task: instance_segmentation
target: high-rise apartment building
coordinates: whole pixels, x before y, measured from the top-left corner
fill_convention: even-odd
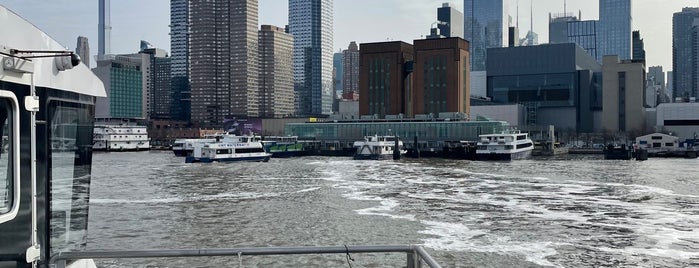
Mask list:
[[[699,95],[699,56],[699,8],[683,8],[681,12],[674,13],[673,18],[673,71],[672,75],[673,89],[673,99],[681,98],[688,99]]]
[[[143,87],[145,89],[146,101],[145,100],[147,119],[171,119],[170,111],[172,99],[171,96],[171,59],[164,50],[155,48],[146,48],[140,52],[142,59]]]
[[[191,117],[191,103],[190,94],[188,53],[189,43],[188,39],[189,35],[189,0],[170,0],[170,28],[171,50],[171,91],[172,97],[170,111],[171,118],[174,120],[185,121],[189,121]]]
[[[333,60],[333,0],[289,0],[289,32],[294,36],[294,70],[295,90],[298,95],[298,114],[303,115],[310,115],[331,114],[332,110],[333,94],[332,68]]]
[[[277,118],[295,115],[294,98],[293,56],[293,38],[290,34],[286,33],[284,28],[268,25],[262,25],[259,34],[259,45],[260,79],[259,83],[260,89],[260,117]]]
[[[455,8],[450,6],[449,3],[443,3],[441,7],[437,9],[437,21],[440,23],[436,26],[439,28],[441,35],[448,38],[451,37],[464,37],[464,14]]]
[[[89,69],[90,67],[90,52],[88,38],[83,36],[80,36],[77,38],[76,53],[80,58],[82,63],[84,63]]]
[[[106,55],[111,54],[110,46],[111,40],[111,29],[110,6],[110,0],[99,0],[98,5],[98,58],[104,57]]]
[[[468,40],[470,49],[471,75],[470,80],[471,86],[470,93],[475,96],[485,97],[486,93],[486,54],[488,48],[504,47],[508,42],[507,40],[509,32],[509,19],[508,0],[464,0],[464,39]]]
[[[360,52],[358,46],[353,40],[349,45],[348,49],[343,51],[343,56],[342,60],[343,64],[343,99],[352,100],[358,100],[359,88],[359,78]]]
[[[599,7],[598,43],[597,46],[599,50],[597,56],[598,62],[602,62],[602,57],[606,55],[618,55],[621,60],[632,59],[632,7],[631,0],[599,0]]]
[[[189,59],[191,102],[191,121],[195,124],[205,126],[221,126],[226,120],[237,117],[258,116],[259,112],[258,61],[258,0],[215,0],[211,1],[191,0],[189,6]]]
[[[646,53],[644,47],[644,42],[642,38],[641,39],[640,31],[633,31],[632,34],[632,49],[633,47],[632,55],[632,59],[635,60],[645,60],[645,55]]]

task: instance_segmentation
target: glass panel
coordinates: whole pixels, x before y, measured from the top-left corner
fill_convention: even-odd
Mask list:
[[[0,144],[0,214],[8,213],[13,208],[14,192],[13,177],[11,157],[12,155],[12,142],[11,119],[12,111],[10,102],[6,99],[0,99],[0,137],[2,137]]]
[[[92,135],[93,128],[90,110],[84,106],[58,102],[52,102],[49,108],[49,137],[51,145],[49,166],[50,204],[50,245],[51,253],[62,251],[71,251],[84,249],[87,237],[87,224],[90,172]]]

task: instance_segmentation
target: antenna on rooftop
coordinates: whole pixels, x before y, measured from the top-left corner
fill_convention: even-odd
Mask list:
[[[516,26],[519,30],[519,0],[517,0],[517,6],[516,10],[517,10]]]
[[[564,0],[564,15],[567,14],[567,0]]]
[[[533,0],[530,0],[530,30],[533,34]]]

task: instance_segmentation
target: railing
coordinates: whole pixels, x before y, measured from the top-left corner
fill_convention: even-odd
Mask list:
[[[418,268],[422,267],[423,262],[432,268],[442,268],[421,246],[407,245],[390,245],[388,246],[344,246],[322,247],[280,247],[246,248],[210,249],[154,250],[132,251],[113,251],[61,252],[51,257],[50,262],[57,268],[65,268],[68,262],[83,259],[118,259],[141,258],[164,258],[230,256],[241,258],[243,256],[293,255],[312,254],[347,254],[349,259],[349,254],[356,253],[407,253],[407,268]]]

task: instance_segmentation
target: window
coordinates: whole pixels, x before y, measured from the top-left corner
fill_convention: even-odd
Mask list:
[[[0,91],[0,193],[0,223],[15,219],[19,208],[19,197],[20,193],[19,186],[19,148],[15,145],[19,144],[19,120],[18,103],[13,93],[5,91]]]
[[[670,142],[669,143],[665,143],[665,146],[671,147],[674,146],[674,143]]]

